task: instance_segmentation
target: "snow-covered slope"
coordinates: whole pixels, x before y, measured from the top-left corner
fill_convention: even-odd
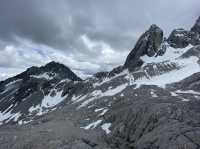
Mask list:
[[[39,68],[37,67],[32,67],[28,69],[24,72],[12,78],[10,78],[4,81],[0,82],[0,124],[15,123],[23,124],[29,122],[33,120],[35,116],[40,116],[51,111],[56,110],[59,105],[63,102],[67,95],[62,95],[64,85],[70,82],[78,81],[82,80],[74,74],[70,69],[63,65],[55,62],[51,62],[46,65]]]

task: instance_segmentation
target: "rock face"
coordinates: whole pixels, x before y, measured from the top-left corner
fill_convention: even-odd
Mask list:
[[[188,31],[183,29],[176,29],[174,30],[173,30],[168,39],[168,43],[169,43],[171,47],[178,48],[184,48],[188,46],[189,44],[193,45],[197,45],[200,44],[200,40],[199,35],[198,33],[192,31]]]
[[[168,43],[171,44],[169,45],[175,48],[184,48],[188,46],[190,42],[191,38],[190,40],[189,33],[190,32],[183,29],[177,29],[173,30],[168,39]]]
[[[196,22],[195,24],[191,29],[191,31],[196,33],[200,35],[200,17],[199,17]]]
[[[200,104],[198,101],[189,103],[179,102],[177,99],[181,97],[172,97],[166,92],[167,97],[161,96],[157,98],[152,98],[145,95],[150,89],[157,90],[156,88],[148,86],[143,87],[143,91],[143,97],[136,97],[132,100],[124,102],[124,101],[119,104],[116,104],[114,108],[118,110],[119,106],[121,110],[117,113],[111,112],[108,118],[108,120],[112,121],[113,127],[112,136],[109,141],[113,144],[113,148],[125,149],[123,148],[132,149],[157,149],[155,148],[164,149],[183,149],[185,148],[190,149],[194,149],[199,147],[200,139],[199,140],[200,132],[200,128],[198,124],[200,120],[198,113],[200,112],[198,108],[197,108]],[[193,128],[197,126],[195,130]]]
[[[162,29],[161,29],[157,26],[156,25],[152,25],[149,29],[149,30],[144,33],[139,39],[136,44],[134,48],[130,53],[127,58],[125,62],[124,67],[130,69],[128,70],[133,70],[137,67],[142,65],[143,62],[140,59],[140,57],[146,55],[150,57],[154,56],[158,51],[163,40],[163,33]]]
[[[168,39],[168,43],[171,44],[169,45],[175,48],[184,48],[188,46],[189,44],[194,45],[199,45],[200,43],[200,17],[199,17],[195,24],[191,29],[192,30],[188,31],[183,29],[182,28],[173,30]]]

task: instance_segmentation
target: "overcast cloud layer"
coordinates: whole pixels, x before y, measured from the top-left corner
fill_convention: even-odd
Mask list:
[[[20,72],[33,65],[41,65],[53,60],[58,61],[65,64],[82,76],[89,75],[101,70],[109,70],[118,65],[123,64],[128,53],[134,46],[135,43],[141,34],[148,29],[151,24],[156,24],[162,28],[167,36],[172,29],[181,27],[188,29],[193,25],[198,16],[200,16],[200,0],[125,0],[60,0],[56,1],[50,0],[0,0],[0,80]]]

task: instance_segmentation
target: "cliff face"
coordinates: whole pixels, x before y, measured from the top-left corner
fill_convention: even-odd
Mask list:
[[[158,51],[160,47],[163,40],[163,33],[162,29],[155,25],[153,25],[143,34],[142,35],[137,42],[134,48],[130,53],[127,58],[125,62],[124,67],[129,69],[130,70],[135,69],[133,68],[139,67],[141,66],[143,62],[142,61],[140,58],[142,56],[146,55],[150,57],[154,56]]]

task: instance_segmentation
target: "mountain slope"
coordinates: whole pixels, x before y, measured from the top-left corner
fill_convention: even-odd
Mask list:
[[[59,64],[55,63],[43,67],[37,68],[34,67],[15,77],[1,82],[0,87],[1,91],[0,96],[0,107],[2,123],[5,123],[0,128],[0,147],[12,149],[13,148],[42,148],[103,149],[153,149],[157,148],[162,149],[196,149],[200,148],[200,73],[200,45],[196,41],[200,40],[198,31],[199,18],[191,31],[180,30],[173,32],[168,39],[163,37],[163,32],[158,26],[153,25],[141,36],[133,49],[130,53],[124,65],[116,68],[109,72],[100,72],[89,78],[82,80]],[[21,125],[8,125],[12,122],[15,122]],[[30,129],[33,135],[28,136]],[[191,33],[196,36],[188,36]],[[52,71],[54,75],[50,75]],[[8,143],[10,141],[13,146]]]
[[[36,115],[41,115],[47,112],[52,110],[58,104],[64,100],[64,96],[62,94],[62,89],[65,83],[72,81],[80,81],[81,79],[74,74],[70,69],[63,65],[55,62],[51,62],[46,65],[41,67],[32,67],[28,69],[24,72],[14,77],[1,82],[0,85],[0,123],[17,122],[22,123],[21,119],[27,118],[29,119],[24,121],[29,121]]]

